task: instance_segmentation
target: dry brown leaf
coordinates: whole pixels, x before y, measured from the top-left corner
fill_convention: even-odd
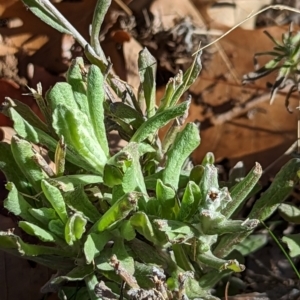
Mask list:
[[[63,39],[63,35],[40,20],[27,9],[20,0],[0,0],[0,15],[2,19],[19,19],[22,25],[14,28],[0,28],[0,33],[4,41],[3,46],[0,51],[1,55],[10,54],[18,54],[22,53],[22,59],[23,69],[20,70],[22,75],[26,75],[26,67],[29,62],[47,69],[55,73],[61,73],[66,71],[68,66],[64,58],[63,54],[65,50],[62,43]],[[95,0],[86,0],[78,2],[63,2],[54,4],[60,12],[64,15],[86,40],[89,40],[89,26],[92,20],[93,11],[95,4]],[[125,13],[120,6],[113,1],[101,30],[105,33],[115,25],[119,16]],[[122,1],[128,5],[132,0]],[[109,46],[116,47],[116,43]],[[109,51],[107,56],[111,56],[111,52]],[[111,47],[110,50],[115,50]]]
[[[242,159],[248,168],[253,166],[256,160],[266,167],[286,151],[296,140],[297,114],[289,114],[284,106],[285,95],[278,96],[274,103],[271,107],[268,100],[269,91],[266,87],[266,82],[274,80],[274,75],[258,81],[253,85],[242,86],[234,82],[226,65],[220,56],[216,52],[210,64],[202,71],[198,80],[192,87],[193,94],[197,95],[199,104],[192,106],[190,120],[199,119],[205,124],[204,120],[212,116],[216,117],[229,111],[232,106],[242,107],[248,101],[262,94],[266,95],[264,103],[253,106],[251,110],[239,117],[222,124],[201,129],[202,144],[193,156],[198,163],[207,151],[213,152],[218,160],[226,157],[230,159],[232,165]],[[220,44],[229,58],[231,64],[239,78],[253,69],[253,53],[270,50],[273,46],[270,40],[263,34],[263,30],[248,31],[239,28],[221,40]],[[286,28],[272,27],[267,30],[278,39]],[[294,107],[298,104],[294,102]]]
[[[123,48],[125,62],[126,68],[127,81],[133,88],[133,89],[136,93],[140,83],[140,80],[138,72],[138,60],[137,60],[139,53],[142,49],[142,46],[133,38],[131,38],[130,42],[126,43],[124,43]]]

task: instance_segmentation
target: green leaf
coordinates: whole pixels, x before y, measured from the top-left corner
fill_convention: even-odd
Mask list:
[[[106,62],[106,58],[100,45],[99,37],[100,33],[100,29],[109,7],[111,3],[111,0],[98,0],[96,6],[94,10],[93,19],[91,29],[91,45],[92,47],[95,51],[98,56],[105,62]]]
[[[65,82],[57,82],[46,94],[46,98],[51,107],[52,112],[57,108],[63,105],[67,107],[71,110],[76,109],[74,110],[79,109],[74,97],[72,86],[69,83]]]
[[[147,190],[150,190],[155,191],[156,187],[156,183],[158,179],[162,179],[163,171],[164,170],[160,170],[155,173],[145,177],[144,179],[146,186]],[[189,181],[189,176],[190,172],[188,171],[182,170],[180,173],[179,181],[178,185],[178,189],[182,189],[185,188]]]
[[[193,181],[189,181],[184,193],[182,199],[179,212],[178,217],[177,217],[179,221],[186,221],[192,218],[192,216],[196,214],[198,211],[198,207],[200,203],[201,198],[201,194],[199,186],[194,182]]]
[[[123,152],[125,156],[129,158],[128,161],[131,160],[132,162],[128,167],[124,173],[123,179],[122,182],[122,186],[125,193],[133,191],[137,191],[142,193],[143,195],[143,199],[147,200],[147,192],[146,187],[144,182],[144,178],[141,167],[140,162],[139,145],[136,143],[130,143],[121,151]]]
[[[93,223],[97,222],[101,215],[100,214],[97,209],[91,202],[85,192],[83,186],[79,185],[79,186],[75,187],[74,191],[70,191],[63,194],[66,204],[69,208],[76,212],[83,214],[85,218],[89,221]]]
[[[198,165],[194,167],[193,167],[191,171],[190,172],[190,177],[189,175],[190,180],[197,184],[198,185],[199,185],[203,176],[204,172],[204,167],[202,165]]]
[[[216,234],[221,235],[228,233],[237,233],[239,234],[245,232],[250,232],[258,226],[259,222],[257,219],[246,219],[245,221],[239,220],[226,220],[224,216],[219,218],[214,219],[207,211],[207,215],[204,214],[203,210],[201,216],[201,221],[202,229],[205,234],[210,235]]]
[[[124,220],[119,228],[120,234],[121,237],[127,241],[130,241],[134,239],[136,235],[135,231],[132,225],[129,220]]]
[[[181,120],[177,119],[175,119],[167,131],[162,141],[162,147],[161,145],[162,150],[162,154],[163,152],[165,154],[173,144],[178,134],[182,129],[182,124]]]
[[[158,210],[158,215],[163,218],[173,219],[175,216],[174,208],[176,207],[177,208],[178,207],[176,202],[175,201],[176,193],[174,189],[173,188],[166,185],[159,179],[157,180],[156,191],[156,200],[153,200],[157,203],[153,203],[156,207]],[[148,210],[151,207],[147,206]]]
[[[64,240],[65,238],[65,224],[59,219],[54,219],[49,222],[48,227],[50,231]]]
[[[127,104],[126,104],[122,102],[115,102],[110,104],[110,112],[118,119],[120,119],[127,124],[130,124],[133,128],[137,130],[144,122],[144,119],[141,113],[136,110]]]
[[[82,57],[76,57],[78,58],[73,59],[69,68],[66,75],[67,82],[71,85],[74,99],[77,104],[78,108],[83,112],[89,117],[89,112],[87,96],[87,91],[86,82],[84,82],[83,77],[84,62]]]
[[[88,164],[89,168],[92,169],[99,174],[103,173],[104,166],[107,160],[106,156],[103,150],[98,143],[93,131],[93,128],[88,119],[86,115],[78,109],[73,108],[71,109],[64,105],[57,105],[54,111],[53,116],[53,126],[58,136],[64,136],[66,144],[69,149],[79,155],[81,160]]]
[[[98,229],[96,230],[100,232],[109,229],[118,223],[122,220],[127,217],[130,212],[136,210],[138,201],[139,196],[140,198],[140,193],[135,192],[131,192],[124,195],[111,206],[108,211],[105,212],[105,213],[95,225],[93,228]]]
[[[130,219],[131,225],[142,235],[149,241],[155,243],[153,244],[157,244],[160,242],[157,238],[154,231],[151,223],[148,217],[145,213],[141,212],[136,212]]]
[[[106,157],[109,157],[109,150],[105,126],[104,121],[104,108],[103,104],[105,100],[104,82],[104,78],[102,74],[100,69],[95,65],[91,65],[88,73],[87,92],[88,102],[90,119],[96,138],[99,144],[105,153]]]
[[[199,262],[204,263],[204,264],[220,271],[226,270],[230,270],[236,272],[241,272],[245,270],[245,266],[241,264],[236,260],[224,260],[219,258],[215,256],[209,251],[205,252],[207,253],[202,253],[197,255],[197,260],[198,258]]]
[[[165,209],[172,209],[175,204],[175,197],[176,193],[174,189],[166,185],[159,179],[157,180],[156,191],[156,195],[157,199],[160,203]]]
[[[52,126],[51,125],[52,122],[51,113],[47,104],[43,96],[42,87],[41,83],[38,83],[37,86],[37,90],[34,89],[29,87],[28,88],[36,102],[44,118],[46,123],[47,129],[46,131],[49,131],[49,133],[53,134]],[[32,125],[36,127],[41,129],[41,131],[44,131],[42,127],[38,126],[37,123],[33,123],[30,121]],[[35,117],[37,117],[36,114]]]
[[[192,151],[196,149],[200,143],[199,131],[196,125],[192,123],[188,123],[184,129],[177,136],[174,143],[168,152],[167,157],[166,166],[163,172],[163,176],[162,181],[163,179],[164,184],[168,184],[176,189],[178,186],[180,174],[183,165],[186,160],[192,152]]]
[[[62,276],[55,277],[55,278],[51,280],[51,284],[55,285],[58,284],[59,284],[65,281],[80,281],[86,277],[94,272],[93,266],[91,265],[86,265],[84,266],[78,266],[74,268],[69,272],[66,275]]]
[[[229,202],[222,211],[222,214],[227,218],[231,217],[232,215],[236,210],[247,198],[247,197],[251,192],[257,183],[260,178],[262,174],[262,169],[260,164],[256,163],[255,164],[255,165],[245,178],[235,185],[233,187],[230,191],[230,196],[231,194],[232,201]]]
[[[65,226],[65,239],[67,243],[67,244],[71,245],[78,240],[80,240],[82,236],[85,231],[85,228],[87,221],[84,217],[83,219],[82,214],[74,213],[68,220]]]
[[[75,286],[62,286],[59,291],[58,293],[58,297],[60,300],[71,299],[75,296],[77,299],[84,300],[91,300],[91,299],[86,287],[82,287],[79,289]]]
[[[188,256],[188,252],[184,249],[184,245],[178,244],[174,244],[173,243],[172,248],[174,254],[175,260],[178,266],[179,267],[186,271],[195,271],[193,266],[190,261]]]
[[[44,22],[52,27],[62,33],[71,34],[63,25],[58,22],[57,18],[50,13],[40,2],[33,0],[22,0],[22,1],[33,13],[34,14]]]
[[[58,219],[58,217],[54,209],[53,208],[49,208],[43,207],[41,208],[35,209],[37,208],[28,208],[28,212],[36,219],[40,221],[44,226],[48,226],[49,222],[52,220]]]
[[[30,142],[43,145],[47,147],[51,152],[55,153],[57,145],[57,141],[52,137],[43,131],[38,128],[32,126],[25,120],[15,111],[11,109],[11,116],[14,122],[14,128],[20,137],[24,138]],[[77,165],[88,170],[94,170],[94,168],[89,167],[86,162],[82,160],[82,159],[78,154],[71,151],[67,149],[67,160],[77,166]]]
[[[300,224],[300,209],[293,205],[294,204],[282,203],[278,208],[278,210],[282,218],[288,222],[290,222],[296,224]]]
[[[27,221],[37,224],[39,223],[29,212],[29,211],[32,207],[24,198],[18,191],[13,183],[9,182],[6,185],[6,189],[10,191],[7,197],[4,201],[4,206],[8,211],[12,213],[16,216],[18,216]]]
[[[50,203],[64,224],[65,223],[66,223],[68,219],[68,216],[64,199],[59,189],[49,183],[45,180],[42,180],[41,185],[43,191],[47,199]]]
[[[69,254],[74,254],[63,250],[62,250],[56,247],[49,247],[45,246],[35,245],[28,244],[22,241],[22,239],[18,236],[11,233],[4,232],[0,232],[0,249],[10,253],[24,256],[24,258],[45,255],[56,255],[60,256],[69,257]],[[54,258],[53,261],[54,263]]]
[[[73,175],[67,175],[59,177],[48,179],[47,181],[51,184],[55,186],[60,187],[58,188],[64,192],[73,191],[74,191],[75,188],[81,185],[84,186],[92,184],[102,183],[103,181],[102,176],[93,175],[87,174],[75,174]]]
[[[52,234],[40,227],[31,223],[24,221],[20,221],[18,224],[18,226],[22,229],[28,234],[36,237],[40,239],[41,241],[46,242],[55,242],[58,240]]]
[[[244,257],[252,253],[253,253],[267,244],[268,240],[268,236],[265,234],[253,234],[249,236],[243,241],[243,242],[235,246],[235,249],[241,253]]]
[[[6,100],[3,113],[11,118],[14,122],[14,128],[19,128],[19,131],[25,130],[27,129],[28,131],[29,126],[31,126],[39,129],[46,132],[48,131],[48,129],[47,125],[43,122],[39,118],[31,109],[29,106],[17,100],[12,100],[11,98],[7,97],[6,96]],[[21,127],[23,122],[29,123],[28,124],[26,129],[26,127],[20,128]],[[23,119],[24,121],[20,121],[20,119]]]
[[[188,110],[190,103],[190,101],[186,101],[174,107],[170,108],[167,109],[161,112],[156,114],[152,117],[142,124],[132,137],[130,141],[133,142],[139,143],[143,141],[156,132],[170,121],[175,118],[184,115]]]
[[[30,194],[31,190],[30,185],[24,177],[13,156],[10,145],[6,143],[2,142],[0,142],[0,167],[1,171],[5,174],[6,179],[8,182],[13,181],[18,191],[26,194]]]
[[[87,264],[89,264],[93,261],[95,257],[99,256],[101,252],[107,243],[111,238],[111,235],[107,232],[101,232],[99,233],[90,233],[87,237],[86,241],[85,241],[83,250],[85,255]]]
[[[61,177],[57,177],[53,179],[53,180],[65,183],[71,183],[75,186],[80,185],[86,185],[98,183],[102,183],[103,181],[102,176],[93,175],[87,174],[75,174],[73,175],[66,175]]]
[[[219,300],[219,298],[212,296],[208,289],[204,289],[200,283],[199,280],[196,280],[192,278],[187,278],[186,282],[184,287],[185,287],[186,294],[189,299],[196,299],[200,297],[203,299],[215,300]],[[210,274],[211,270],[210,272],[207,274]]]
[[[268,190],[263,193],[259,200],[256,201],[248,217],[258,219],[263,221],[271,215],[272,215],[279,205],[282,202],[290,195],[296,185],[298,184],[299,180],[297,173],[300,168],[300,158],[293,158],[286,164],[282,168],[277,174]]]
[[[48,177],[41,169],[33,159],[35,153],[33,152],[32,145],[28,142],[24,140],[20,139],[17,136],[13,136],[11,140],[11,147],[14,158],[22,172],[37,193],[41,192],[41,180],[42,180]]]
[[[171,263],[166,259],[164,253],[163,255],[163,250],[160,250],[139,239],[135,239],[131,241],[130,240],[129,245],[130,247],[134,253],[137,258],[141,261],[146,264],[155,264],[158,266],[162,266],[164,269],[168,267],[170,268],[171,267]]]
[[[189,88],[195,81],[197,79],[202,68],[201,60],[201,56],[202,52],[200,50],[195,57],[194,61],[191,67],[184,73],[182,83],[177,87],[175,92],[174,92],[170,101],[170,107],[174,106],[180,99],[184,93],[184,92],[188,90]]]
[[[174,243],[181,243],[179,244],[185,243],[196,236],[196,238],[199,234],[199,233],[196,229],[189,225],[189,224],[174,220],[155,219],[152,224],[160,231],[165,233],[169,242]]]
[[[287,244],[288,247],[290,252],[290,256],[293,258],[294,258],[300,255],[300,234],[289,234],[291,235],[287,235],[282,238],[282,241]]]
[[[134,263],[135,268],[135,272],[134,274],[140,287],[146,289],[150,289],[154,288],[154,283],[152,279],[150,278],[153,278],[153,265],[144,264],[136,261]],[[149,263],[152,264],[152,262]]]
[[[215,189],[217,189],[219,188],[218,177],[218,172],[217,168],[213,165],[211,165],[207,164],[204,168],[203,177],[202,175],[200,183],[199,185],[201,193],[201,199],[202,203],[199,205],[204,205],[206,206],[202,208],[206,208],[207,203],[204,203],[207,197],[209,192]]]
[[[116,166],[112,164],[110,164],[110,161],[105,165],[103,175],[103,180],[106,186],[111,187],[117,186],[122,184],[122,181],[124,173],[123,173],[121,169]]]
[[[162,99],[160,100],[160,104],[158,109],[157,112],[160,112],[164,110],[170,106],[170,102],[175,91],[177,86],[176,85],[176,78],[170,78],[166,86],[164,95]]]
[[[18,134],[18,135],[27,140],[33,143],[40,144],[46,146],[51,152],[55,153],[57,145],[57,141],[52,137],[46,133],[39,129],[32,126],[25,120],[15,111],[12,115],[14,123],[14,128]],[[67,149],[67,154],[66,159],[75,165],[91,171],[95,171],[95,167],[88,165],[86,161],[77,153],[73,151],[73,152],[69,149]]]
[[[213,165],[215,161],[215,158],[213,153],[212,152],[208,152],[204,157],[201,163],[202,166],[206,166],[207,164],[209,165]]]
[[[122,266],[123,267],[127,270],[126,271],[129,275],[133,275],[135,270],[134,265],[134,261],[132,257],[130,256],[125,248],[124,241],[123,239],[116,239],[114,242],[114,244],[112,252],[116,255]]]
[[[157,63],[155,59],[147,49],[145,48],[139,52],[138,64],[139,70],[139,74],[142,88],[144,92],[144,96],[146,104],[146,110],[148,118],[152,117],[155,113],[155,102],[156,80],[156,71]]]

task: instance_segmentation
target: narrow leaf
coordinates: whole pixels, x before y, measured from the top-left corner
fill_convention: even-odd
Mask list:
[[[68,217],[68,213],[67,215],[66,207],[63,196],[62,195],[58,188],[52,185],[45,180],[42,180],[41,186],[44,193],[47,199],[50,203],[64,224],[65,222],[66,224]]]
[[[24,221],[20,221],[18,224],[18,226],[22,229],[28,234],[36,237],[40,239],[41,241],[46,242],[56,242],[56,240],[54,236],[49,232],[38,226],[28,222]]]
[[[131,138],[131,142],[136,142],[138,143],[143,141],[156,132],[170,121],[175,118],[184,115],[188,110],[190,104],[189,100],[184,102],[174,107],[170,108],[167,109],[161,112],[156,114],[141,125],[140,127]]]
[[[156,71],[157,63],[155,59],[147,49],[148,48],[144,48],[139,54],[138,63],[140,79],[143,91],[146,104],[146,110],[148,118],[152,117],[155,113],[155,102],[156,80]]]
[[[65,226],[65,239],[67,243],[67,244],[72,246],[76,241],[81,239],[82,236],[85,231],[85,226],[87,222],[85,218],[83,218],[81,214],[75,213],[68,219],[68,220]]]
[[[109,155],[109,150],[105,126],[104,121],[104,103],[105,99],[104,82],[104,78],[100,69],[95,65],[91,65],[88,73],[87,84],[87,93],[89,110],[90,120],[97,140],[99,144],[103,150],[107,158]],[[98,1],[101,2],[107,2],[105,1]]]
[[[178,186],[180,174],[183,165],[185,161],[196,147],[200,144],[200,138],[198,129],[196,125],[192,123],[188,123],[184,129],[177,136],[174,143],[168,152],[167,157],[166,166],[163,172],[163,176],[162,181],[163,179],[164,184],[168,184],[175,188],[179,187]]]

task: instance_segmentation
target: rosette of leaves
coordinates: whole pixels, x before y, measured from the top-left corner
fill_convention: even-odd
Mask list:
[[[278,90],[290,85],[289,91],[286,97],[285,105],[288,111],[291,112],[289,108],[289,99],[292,93],[299,91],[299,69],[300,47],[300,32],[294,32],[291,24],[288,31],[282,35],[282,41],[278,41],[266,31],[263,32],[273,41],[275,45],[272,51],[256,53],[254,57],[254,63],[257,69],[256,71],[247,74],[243,76],[243,83],[254,81],[271,73],[277,71],[278,75],[273,85],[270,82],[271,92],[270,102],[273,103]],[[261,68],[257,62],[257,56],[267,55],[273,57],[274,57]]]
[[[43,288],[43,292],[57,290],[61,299],[69,299],[75,292],[78,299],[190,299],[216,299],[209,291],[223,276],[244,270],[244,266],[233,257],[228,257],[235,247],[245,240],[261,220],[266,219],[289,194],[298,180],[299,159],[293,159],[279,172],[271,186],[256,203],[246,221],[232,218],[257,183],[262,172],[260,164],[256,164],[245,178],[220,186],[212,153],[207,154],[201,165],[193,166],[188,157],[200,143],[199,130],[194,123],[183,124],[189,112],[189,101],[177,102],[198,76],[201,69],[200,52],[187,72],[169,80],[165,93],[157,107],[155,96],[155,60],[146,49],[140,52],[139,58],[140,86],[137,98],[126,83],[121,83],[104,67],[107,59],[102,59],[99,47],[94,43],[87,52],[92,64],[86,72],[82,57],[74,60],[66,76],[67,82],[57,83],[43,98],[40,85],[37,90],[30,89],[45,117],[42,121],[25,105],[14,99],[7,98],[2,108],[3,112],[13,120],[16,133],[10,144],[0,143],[0,168],[6,175],[9,194],[3,205],[8,211],[18,217],[18,225],[25,233],[37,237],[38,243],[29,244],[12,231],[0,232],[0,249],[47,266],[58,272]],[[108,132],[114,129],[129,143],[113,155],[108,146]],[[41,2],[28,1],[29,5],[34,2],[33,11],[46,20],[49,15],[39,6]],[[158,137],[158,130],[170,122],[173,122],[163,140]],[[99,12],[92,23],[98,26]],[[99,1],[96,11],[103,6],[104,1]],[[120,95],[121,101],[114,95]]]

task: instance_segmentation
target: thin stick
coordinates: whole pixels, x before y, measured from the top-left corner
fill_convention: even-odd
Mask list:
[[[240,83],[239,77],[233,66],[223,48],[221,44],[217,42],[217,39],[214,44],[217,49],[217,51],[221,57],[235,82],[238,84]],[[204,23],[207,28],[208,26],[207,21],[205,17],[202,15],[200,11],[198,11],[198,14]],[[196,12],[197,10],[197,9],[195,5],[191,3],[192,5],[195,9]],[[193,54],[193,55],[199,51],[201,50],[199,50]],[[204,46],[203,48],[205,48]]]
[[[260,14],[265,11],[269,10],[270,9],[281,10],[285,10],[298,13],[299,14],[300,14],[300,10],[295,9],[288,6],[282,5],[271,5],[269,6],[264,8],[257,12],[253,14],[251,14],[242,21],[237,24],[230,29],[221,36],[212,42],[202,47],[194,53],[193,52],[193,56],[197,54],[200,51],[210,46],[224,38],[226,36],[241,25],[250,19]]]
[[[124,4],[122,0],[114,0],[119,7],[123,9],[123,10],[127,15],[132,16],[133,14],[133,13],[129,7],[125,4]]]
[[[228,292],[230,283],[228,280],[225,287],[225,300],[228,300]]]
[[[289,262],[291,266],[298,278],[299,280],[300,278],[300,274],[293,261],[288,253],[287,253],[282,245],[273,233],[265,224],[262,220],[261,222],[262,224],[267,230],[270,235],[277,244]]]

